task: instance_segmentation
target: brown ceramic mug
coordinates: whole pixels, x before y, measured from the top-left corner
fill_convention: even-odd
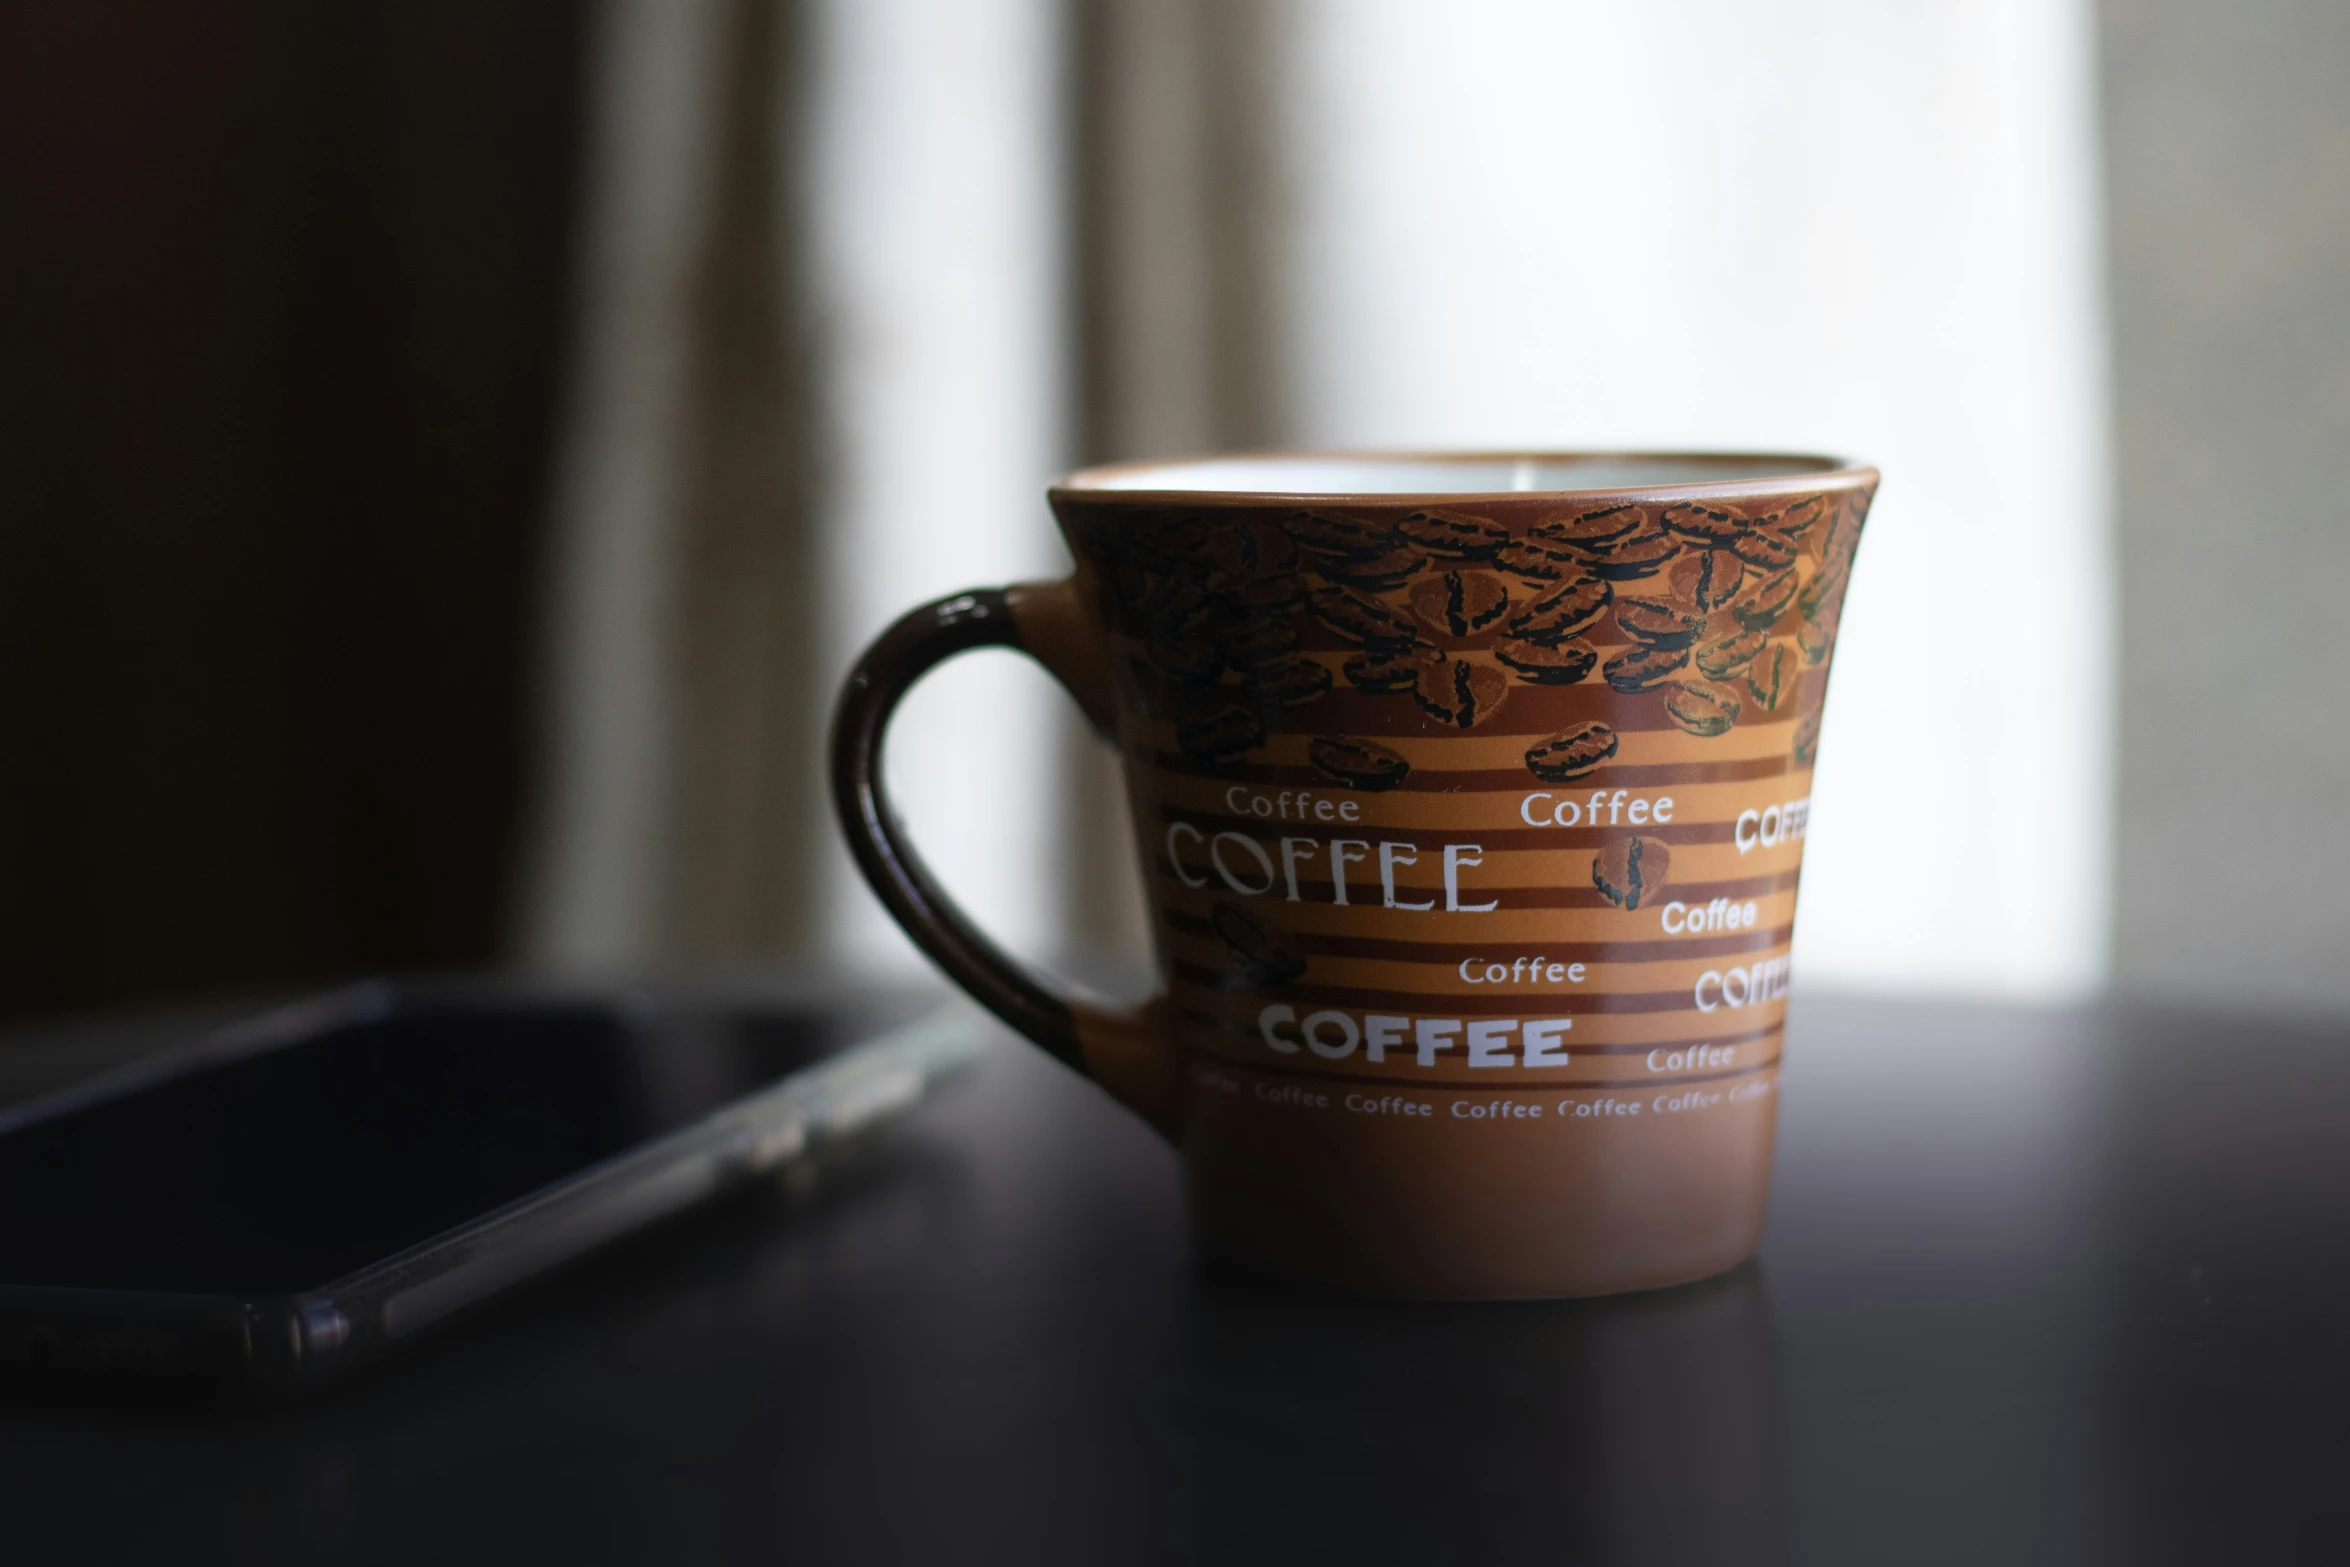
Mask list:
[[[1819,721],[1844,591],[1877,473],[1816,456],[1526,455],[1456,457],[1265,455],[1085,470],[1054,485],[1050,499],[1077,565],[1069,581],[960,594],[907,614],[868,650],[845,688],[832,737],[835,799],[860,868],[913,940],[980,1001],[1178,1142],[1205,1242],[1261,1267],[1370,1293],[1454,1299],[1580,1295],[1670,1285],[1732,1268],[1757,1247],[1767,1198],[1791,933]],[[1007,957],[953,907],[909,847],[881,788],[880,746],[889,715],[908,686],[944,658],[981,645],[1019,647],[1053,671],[1122,754],[1164,989],[1145,1009],[1120,1012],[1048,981]]]

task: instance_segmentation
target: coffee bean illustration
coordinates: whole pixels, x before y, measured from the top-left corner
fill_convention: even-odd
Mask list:
[[[1169,678],[1181,684],[1193,686],[1211,686],[1220,678],[1224,667],[1224,657],[1217,647],[1199,639],[1176,636],[1151,638],[1145,647],[1151,663]]]
[[[1801,541],[1828,511],[1827,499],[1822,496],[1811,496],[1795,503],[1770,517],[1763,519],[1763,523],[1790,539]]]
[[[1260,985],[1283,985],[1293,982],[1305,972],[1308,960],[1286,934],[1233,903],[1219,900],[1211,913],[1211,926],[1245,976]]]
[[[1821,714],[1816,711],[1799,722],[1794,733],[1791,749],[1791,757],[1796,765],[1808,767],[1814,764],[1819,737]]]
[[[1535,542],[1577,546],[1601,546],[1620,540],[1645,527],[1650,519],[1641,506],[1625,504],[1572,515],[1545,519],[1528,530],[1528,539]]]
[[[1763,571],[1783,570],[1794,565],[1798,557],[1798,546],[1793,538],[1768,525],[1759,525],[1738,536],[1731,549],[1744,561]]]
[[[1365,558],[1339,557],[1325,560],[1318,569],[1327,580],[1366,590],[1386,590],[1402,586],[1427,564],[1428,557],[1420,551],[1406,548],[1389,551],[1377,556]]]
[[[1508,679],[1496,668],[1463,660],[1445,660],[1423,668],[1413,691],[1422,708],[1447,725],[1466,729],[1486,720],[1498,708],[1508,692]]]
[[[1605,898],[1628,911],[1655,905],[1669,878],[1670,852],[1666,844],[1655,838],[1629,837],[1612,840],[1593,858],[1591,880]]]
[[[1790,694],[1798,674],[1795,654],[1784,642],[1773,642],[1754,659],[1746,670],[1746,688],[1758,706],[1767,711],[1775,711]]]
[[[1311,610],[1324,624],[1343,638],[1371,648],[1398,650],[1410,647],[1420,639],[1412,621],[1394,607],[1348,588],[1333,587],[1312,591],[1307,599]]]
[[[1217,763],[1232,760],[1261,743],[1265,737],[1264,725],[1258,716],[1244,706],[1228,706],[1209,716],[1180,726],[1177,731],[1177,743],[1185,753],[1202,762]]]
[[[1849,582],[1849,556],[1825,563],[1797,599],[1797,608],[1806,620],[1833,619],[1838,613]]]
[[[1601,577],[1620,581],[1640,579],[1654,575],[1681,553],[1684,541],[1663,529],[1652,527],[1637,531],[1605,546],[1592,548],[1591,570]]]
[[[1249,671],[1250,688],[1261,708],[1298,706],[1318,699],[1332,688],[1333,678],[1327,666],[1314,659],[1300,655],[1290,655],[1255,667]]]
[[[1511,574],[1535,583],[1551,583],[1587,574],[1590,557],[1581,551],[1547,549],[1530,540],[1513,540],[1499,547],[1494,558],[1496,564]]]
[[[1618,733],[1604,723],[1590,722],[1540,742],[1525,753],[1527,768],[1538,780],[1551,783],[1565,783],[1588,775],[1615,755],[1619,745]]]
[[[1834,616],[1821,620],[1806,620],[1798,627],[1796,639],[1797,646],[1806,664],[1816,666],[1826,661],[1832,653],[1837,626]]]
[[[1614,604],[1616,624],[1625,634],[1652,647],[1687,647],[1695,638],[1707,619],[1701,610],[1670,601],[1618,595]]]
[[[1264,617],[1244,620],[1220,629],[1216,639],[1217,647],[1226,663],[1244,674],[1254,667],[1271,662],[1296,651],[1300,637],[1294,624],[1284,618]]]
[[[1579,640],[1567,640],[1553,646],[1504,637],[1493,643],[1494,655],[1498,661],[1528,683],[1547,685],[1571,685],[1584,680],[1597,665],[1597,651]]]
[[[1366,558],[1378,556],[1402,546],[1401,537],[1391,530],[1348,517],[1302,510],[1282,519],[1281,529],[1300,546],[1320,556]]]
[[[1727,609],[1742,626],[1758,631],[1767,631],[1779,621],[1794,602],[1799,589],[1797,572],[1787,570],[1765,577],[1753,579],[1733,598]]]
[[[1209,525],[1206,550],[1209,561],[1215,570],[1234,577],[1253,575],[1259,568],[1260,552],[1252,530],[1243,522],[1226,520]]]
[[[1726,510],[1695,504],[1683,504],[1666,507],[1661,516],[1661,522],[1666,529],[1712,547],[1730,547],[1750,526],[1747,521]]]
[[[1134,524],[1127,548],[1132,558],[1153,572],[1195,581],[1203,577],[1215,566],[1207,520],[1195,515],[1172,515]]]
[[[1816,528],[1803,544],[1806,550],[1814,553],[1824,569],[1848,562],[1857,544],[1868,503],[1868,495],[1847,492],[1837,503],[1823,526]]]
[[[1414,611],[1424,623],[1441,634],[1458,638],[1473,635],[1495,624],[1509,608],[1510,599],[1508,585],[1489,572],[1450,570],[1414,582],[1408,597]]]
[[[1674,562],[1667,573],[1667,581],[1674,599],[1709,611],[1727,604],[1738,590],[1744,576],[1745,564],[1734,552],[1723,550],[1707,550],[1683,555]]]
[[[1142,620],[1147,635],[1158,637],[1175,636],[1197,629],[1212,616],[1215,605],[1203,586],[1188,580],[1162,578],[1159,586],[1142,607]]]
[[[1304,597],[1307,587],[1304,578],[1293,573],[1276,573],[1237,579],[1224,579],[1211,584],[1218,602],[1229,608],[1246,613],[1265,613],[1285,611],[1293,607]]]
[[[1397,526],[1404,538],[1428,553],[1454,559],[1490,559],[1499,548],[1510,541],[1509,533],[1489,520],[1453,511],[1431,509],[1413,513]]]
[[[1736,696],[1720,687],[1694,682],[1673,682],[1663,703],[1667,715],[1686,732],[1703,737],[1719,736],[1733,728],[1742,707]]]
[[[1252,521],[1229,520],[1210,524],[1206,553],[1214,569],[1233,580],[1295,572],[1301,558],[1297,544],[1284,533]]]
[[[1676,648],[1642,646],[1629,649],[1606,662],[1601,672],[1611,688],[1623,693],[1632,694],[1653,689],[1687,666],[1690,660],[1690,652],[1686,647]]]
[[[1509,635],[1533,643],[1555,643],[1588,628],[1599,620],[1613,600],[1612,585],[1594,574],[1583,572],[1545,593],[1506,624]]]
[[[1371,651],[1349,658],[1342,667],[1348,682],[1360,690],[1379,693],[1401,693],[1414,689],[1423,671],[1433,665],[1443,663],[1443,655],[1432,647],[1417,646],[1400,651]]]
[[[1397,788],[1405,781],[1411,770],[1407,759],[1392,749],[1365,739],[1346,737],[1317,737],[1309,742],[1308,755],[1315,769],[1345,785],[1368,792],[1383,792]]]
[[[1694,660],[1699,671],[1711,680],[1729,680],[1747,667],[1767,645],[1767,637],[1762,633],[1733,626],[1727,634],[1707,637],[1695,646]]]

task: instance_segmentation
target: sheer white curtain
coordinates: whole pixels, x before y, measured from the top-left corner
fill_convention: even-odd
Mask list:
[[[1806,977],[1856,985],[2056,997],[2091,989],[2105,973],[2113,681],[2092,40],[2086,0],[1992,0],[1960,7],[1839,0],[1680,0],[1663,4],[1302,0],[1295,12],[1280,129],[1293,203],[1286,291],[1295,434],[1317,444],[1795,447],[1865,456],[1886,474],[1845,620],[1817,779],[1797,954]]]
[[[1061,14],[1056,0],[606,0],[592,90],[595,118],[573,394],[561,460],[544,674],[547,719],[536,841],[518,918],[520,955],[537,965],[628,970],[796,959],[854,968],[911,969],[918,960],[858,881],[839,847],[821,782],[824,718],[849,660],[891,617],[937,594],[1063,570],[1041,491],[1067,453]],[[1056,835],[1068,706],[1042,675],[1006,655],[952,665],[913,694],[894,729],[892,783],[933,868],[993,931],[1031,951],[1058,945],[1069,873]]]
[[[855,652],[906,608],[955,590],[1060,574],[1067,568],[1042,493],[1067,454],[1062,38],[1054,0],[820,0],[811,7],[814,76],[808,213],[829,471],[821,481],[823,689],[834,690]],[[960,659],[915,689],[892,728],[889,783],[932,868],[986,928],[1017,948],[1038,952],[1060,944],[1068,874],[1059,837],[1061,734],[1068,703],[1041,673],[1007,654]],[[821,951],[857,966],[910,966],[913,953],[837,849],[827,858]]]
[[[524,945],[540,959],[609,964],[791,950],[857,966],[912,961],[837,849],[816,783],[822,710],[851,653],[894,614],[934,594],[1058,569],[1041,483],[1070,458],[1161,455],[1206,443],[1796,447],[1865,455],[1887,475],[1845,624],[1817,786],[1798,960],[1810,978],[1857,985],[2062,997],[2098,984],[2106,963],[2112,655],[2088,0],[1901,6],[1828,0],[1455,0],[610,0],[580,397],[565,472],[546,823]],[[1015,945],[1043,951],[1110,929],[1118,838],[1100,769],[1069,771],[1065,699],[1013,658],[951,666],[912,698],[896,731],[893,778],[919,841],[978,916]],[[775,353],[797,368],[801,492],[805,551],[757,559],[798,642],[695,637],[762,525],[737,484],[731,509],[693,502],[694,428],[766,417],[724,383],[694,404],[692,365],[731,342],[725,320],[683,310],[699,232],[745,242],[740,204],[712,203],[742,148],[693,124],[756,15],[783,16],[789,68],[773,71],[774,265],[789,278]],[[790,654],[789,681],[727,683],[735,664]],[[736,734],[767,734],[749,764],[727,748]],[[721,875],[727,844],[762,875]]]

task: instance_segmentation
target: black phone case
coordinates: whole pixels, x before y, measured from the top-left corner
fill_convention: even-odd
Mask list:
[[[835,1157],[871,1129],[922,1101],[936,1081],[972,1060],[990,1027],[970,1007],[950,1006],[835,1053],[686,1127],[661,1135],[352,1274],[301,1294],[257,1298],[0,1286],[0,1365],[45,1378],[182,1378],[263,1395],[296,1393],[375,1357],[451,1316],[613,1240],[741,1186]],[[388,987],[364,986],[272,1013],[154,1064],[132,1067],[8,1113],[10,1124],[56,1116],[242,1055],[283,1046],[387,1005]]]

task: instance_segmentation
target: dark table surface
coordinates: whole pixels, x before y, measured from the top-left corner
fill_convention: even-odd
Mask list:
[[[1008,1039],[944,1098],[810,1195],[755,1194],[642,1237],[487,1308],[302,1407],[231,1410],[0,1405],[0,1550],[9,1561],[1124,1561],[2279,1562],[2350,1557],[2350,1026],[2235,1022],[2133,1009],[2060,1015],[1803,998],[1792,1021],[1772,1222],[1760,1263],[1702,1286],[1607,1301],[1475,1307],[1406,1306],[1337,1298],[1200,1272],[1189,1246],[1175,1158],[1092,1088]]]

